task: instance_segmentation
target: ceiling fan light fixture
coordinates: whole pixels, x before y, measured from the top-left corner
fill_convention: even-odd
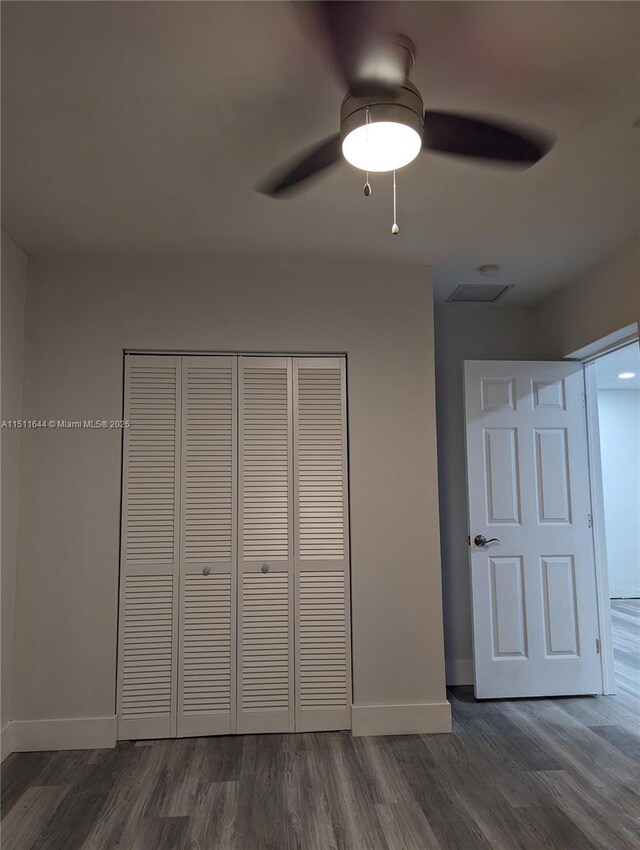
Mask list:
[[[341,109],[341,135],[343,157],[353,166],[364,171],[375,172],[386,172],[400,169],[415,159],[421,151],[423,143],[423,106],[419,93],[407,83],[407,87],[382,92],[377,98],[358,97],[350,94],[344,99]]]
[[[394,121],[375,121],[355,128],[348,133],[342,143],[342,151],[346,161],[360,170],[372,172],[386,172],[399,169],[407,165],[417,157],[422,147],[422,137],[414,128],[406,124]]]

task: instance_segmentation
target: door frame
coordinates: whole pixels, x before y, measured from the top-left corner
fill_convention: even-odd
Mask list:
[[[621,329],[571,354],[565,359],[576,360],[583,364],[584,373],[589,473],[591,496],[592,526],[596,587],[596,604],[600,642],[600,657],[602,673],[603,695],[611,695],[616,693],[609,587],[609,578],[606,539],[606,530],[597,391],[596,371],[598,358],[639,341],[638,326],[634,324]]]
[[[603,695],[610,695],[616,692],[609,594],[608,562],[607,558],[603,484],[596,377],[596,359],[583,364],[584,371],[588,453],[593,544],[596,588],[596,605],[600,643],[600,658],[602,673]]]

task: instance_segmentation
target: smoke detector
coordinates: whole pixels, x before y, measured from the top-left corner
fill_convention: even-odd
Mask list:
[[[485,277],[491,277],[496,276],[499,272],[499,266],[496,264],[485,264],[478,267],[478,271]]]

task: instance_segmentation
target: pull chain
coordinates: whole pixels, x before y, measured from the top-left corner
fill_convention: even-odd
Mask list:
[[[369,182],[369,173],[367,169],[365,183],[363,188],[363,192],[365,197],[371,197],[371,186]],[[368,126],[370,122],[370,110],[367,106],[366,113],[366,121],[365,125],[367,129],[366,130],[366,140],[368,144]]]
[[[397,224],[397,209],[396,186],[396,172],[397,171],[393,170],[393,224],[391,229],[391,233],[396,236],[399,232],[399,228]]]

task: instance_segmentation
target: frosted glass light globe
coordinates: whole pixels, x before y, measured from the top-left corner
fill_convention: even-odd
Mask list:
[[[422,139],[417,131],[403,123],[387,121],[379,121],[362,125],[349,132],[342,142],[342,151],[345,158],[350,164],[363,171],[382,172],[400,169],[416,158],[422,147]]]

